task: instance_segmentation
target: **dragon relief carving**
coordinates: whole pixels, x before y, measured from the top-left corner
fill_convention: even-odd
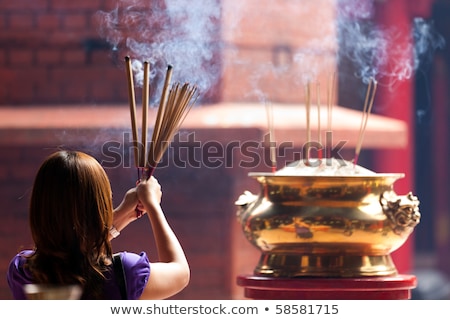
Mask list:
[[[395,234],[399,235],[405,232],[411,232],[420,221],[419,202],[418,198],[410,192],[407,194],[399,197],[395,192],[391,191],[392,192],[384,192],[380,197],[380,203],[383,209],[383,211],[387,217]]]

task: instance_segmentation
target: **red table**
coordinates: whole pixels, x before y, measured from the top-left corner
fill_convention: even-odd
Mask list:
[[[411,298],[411,290],[416,287],[417,281],[415,275],[398,275],[386,277],[337,278],[274,278],[249,275],[242,275],[237,277],[237,285],[244,287],[244,291],[245,297],[253,299],[270,300],[406,300]]]

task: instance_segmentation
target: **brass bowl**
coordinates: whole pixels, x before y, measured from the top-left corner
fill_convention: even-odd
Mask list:
[[[420,214],[418,210],[419,200],[410,193],[399,197],[393,190],[394,181],[404,177],[404,174],[382,174],[338,176],[314,176],[282,175],[275,173],[250,173],[249,176],[260,182],[260,194],[255,195],[247,191],[242,194],[236,202],[238,207],[237,215],[246,239],[261,251],[260,261],[254,270],[255,275],[278,277],[297,277],[304,276],[337,277],[385,276],[397,274],[396,268],[391,258],[390,254],[404,244],[420,220]]]

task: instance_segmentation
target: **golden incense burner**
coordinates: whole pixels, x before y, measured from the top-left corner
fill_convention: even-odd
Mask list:
[[[255,195],[247,191],[242,194],[236,202],[238,209],[237,214],[245,236],[249,242],[261,250],[261,257],[254,271],[255,275],[277,277],[299,277],[303,276],[334,277],[386,276],[398,274],[396,268],[389,254],[402,246],[420,220],[420,214],[418,210],[419,200],[410,193],[399,197],[393,190],[393,185],[396,180],[403,178],[405,174],[355,174],[330,176],[326,175],[300,175],[300,169],[297,174],[284,174],[282,170],[274,173],[250,173],[249,176],[260,182],[260,195]]]

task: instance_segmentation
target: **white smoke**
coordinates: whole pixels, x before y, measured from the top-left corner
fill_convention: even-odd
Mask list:
[[[189,1],[177,0],[154,1],[132,0],[119,0],[114,10],[109,12],[99,11],[96,15],[99,21],[99,32],[112,46],[114,50],[125,50],[132,60],[136,86],[142,86],[143,75],[142,62],[147,60],[150,65],[150,81],[158,76],[164,78],[167,66],[172,65],[174,69],[172,80],[179,82],[188,82],[196,85],[202,93],[206,91],[220,78],[220,67],[214,60],[214,55],[220,42],[217,38],[218,22],[220,18],[220,0],[210,0],[206,1],[194,0]],[[163,81],[158,81],[160,87]]]
[[[109,12],[100,11],[97,15],[100,21],[100,33],[112,46],[114,50],[125,50],[129,52],[133,62],[137,85],[142,85],[142,62],[146,59],[150,64],[150,78],[164,78],[167,64],[174,66],[173,81],[196,83],[202,93],[212,88],[222,78],[222,68],[241,66],[249,68],[248,78],[239,81],[250,81],[255,90],[256,97],[261,95],[258,85],[263,78],[269,76],[275,79],[282,79],[289,72],[297,77],[293,82],[300,84],[313,80],[320,73],[330,68],[328,63],[311,57],[326,56],[336,42],[339,53],[334,59],[339,65],[339,56],[348,59],[357,67],[356,76],[366,83],[371,79],[376,79],[380,85],[388,79],[387,87],[394,82],[411,78],[423,59],[429,59],[435,50],[445,44],[443,38],[436,33],[431,22],[418,18],[414,20],[407,35],[401,34],[398,30],[379,27],[373,20],[374,8],[371,1],[346,0],[330,0],[330,5],[336,7],[336,27],[339,32],[327,38],[316,39],[312,36],[306,45],[314,51],[302,48],[289,48],[292,60],[288,70],[274,65],[273,61],[260,62],[258,66],[249,58],[239,54],[227,37],[222,34],[220,28],[225,18],[227,24],[238,26],[243,19],[248,23],[259,20],[258,7],[251,11],[240,11],[242,3],[216,0],[167,0],[163,1],[119,0],[115,9]],[[298,0],[294,1],[262,1],[261,5],[285,5],[284,10],[273,11],[282,14],[287,12],[305,15],[304,10],[313,10],[314,6],[302,6],[301,2],[311,4],[310,0]],[[230,55],[235,49],[236,57],[228,55],[225,62],[214,54],[219,54],[224,47]],[[310,15],[314,14],[315,19],[324,19],[319,6],[316,12],[305,12]],[[261,27],[259,37],[264,37],[265,28],[270,28],[270,23],[260,23]],[[239,31],[227,25],[228,30],[239,36]],[[157,81],[159,87],[164,81]]]
[[[338,8],[338,28],[341,32],[338,41],[341,57],[346,57],[355,64],[357,71],[356,76],[360,78],[364,83],[368,83],[371,78],[388,87],[392,86],[396,82],[411,78],[420,66],[421,61],[426,58],[430,58],[437,48],[442,48],[445,43],[444,38],[435,31],[432,21],[427,21],[422,18],[414,18],[406,35],[394,28],[384,28],[374,23],[374,8],[365,1],[366,5],[362,5],[357,0],[340,0]]]

